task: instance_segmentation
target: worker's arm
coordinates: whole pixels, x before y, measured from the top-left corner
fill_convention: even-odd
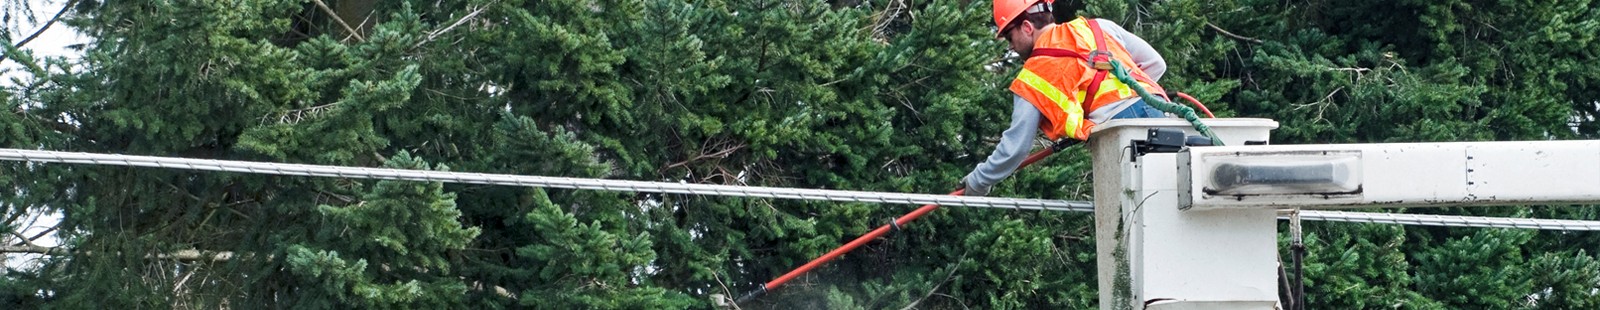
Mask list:
[[[1116,23],[1100,18],[1098,22],[1104,31],[1123,44],[1123,45],[1137,65],[1141,69],[1152,79],[1158,82],[1165,72],[1167,66],[1163,58],[1148,42],[1126,30]]]
[[[981,163],[962,180],[966,189],[965,196],[983,196],[987,194],[991,187],[1014,172],[1027,156],[1032,147],[1032,141],[1036,134],[1042,116],[1037,108],[1019,96],[1013,96],[1013,113],[1011,119],[1010,127],[1004,132],[1001,140],[987,160]]]

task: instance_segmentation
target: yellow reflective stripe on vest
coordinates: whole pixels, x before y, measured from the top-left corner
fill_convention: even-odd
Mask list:
[[[1065,134],[1070,136],[1074,134],[1082,122],[1084,115],[1083,109],[1081,103],[1070,100],[1063,92],[1035,73],[1025,68],[1018,74],[1017,79],[1050,99],[1052,103],[1063,108],[1067,117],[1064,121]],[[1082,98],[1081,95],[1077,98]]]
[[[1023,82],[1037,91],[1044,95],[1056,104],[1060,104],[1069,100],[1064,93],[1052,85],[1043,78],[1031,71],[1024,68],[1018,75],[1017,79]]]
[[[1094,40],[1093,31],[1088,27],[1086,18],[1081,17],[1065,24],[1069,29],[1089,51],[1094,51],[1097,47]]]
[[[1099,89],[1096,93],[1096,98],[1110,98],[1125,99],[1136,95],[1135,91],[1119,80],[1108,76],[1101,84]]]

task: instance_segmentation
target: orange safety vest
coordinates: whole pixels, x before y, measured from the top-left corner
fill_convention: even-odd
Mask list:
[[[1036,40],[1033,52],[1009,87],[1016,94],[1034,105],[1048,121],[1040,124],[1040,130],[1053,140],[1069,137],[1085,141],[1096,123],[1085,118],[1088,113],[1105,106],[1138,95],[1132,88],[1115,78],[1107,78],[1112,68],[1109,61],[1119,61],[1146,90],[1154,94],[1164,94],[1164,90],[1139,68],[1121,43],[1107,38],[1097,21],[1080,17],[1041,33]],[[1090,93],[1085,90],[1096,90]]]

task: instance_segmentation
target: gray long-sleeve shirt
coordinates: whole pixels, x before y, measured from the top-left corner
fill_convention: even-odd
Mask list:
[[[992,186],[1012,174],[1026,157],[1032,148],[1032,140],[1036,134],[1042,115],[1038,109],[1021,97],[1013,95],[1011,122],[1008,129],[1003,132],[1002,139],[991,154],[962,180],[969,193],[979,195],[986,194]],[[1151,79],[1159,81],[1166,69],[1166,64],[1161,56],[1150,44],[1111,21],[1100,19],[1096,19],[1105,33],[1122,44],[1136,63]],[[1088,118],[1098,123],[1106,122],[1110,117],[1132,105],[1138,98],[1130,98],[1090,112]]]

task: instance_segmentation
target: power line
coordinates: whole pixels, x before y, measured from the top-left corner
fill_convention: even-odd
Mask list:
[[[1303,220],[1361,223],[1394,224],[1424,226],[1492,228],[1508,228],[1571,231],[1600,231],[1600,221],[1486,217],[1442,215],[1385,213],[1304,210],[1299,214]],[[1279,219],[1288,219],[1288,216],[1280,216]]]
[[[89,153],[4,149],[0,149],[0,160],[39,162],[108,165],[280,175],[414,181],[433,181],[455,183],[637,192],[834,201],[900,204],[957,206],[1050,211],[1092,211],[1091,203],[1056,200],[953,196],[944,195],[742,186],[556,177],[438,171],[275,163]]]
[[[275,163],[107,154],[8,149],[0,149],[0,160],[33,162],[108,165],[279,175],[415,181],[431,181],[457,183],[636,192],[853,202],[1003,208],[1023,210],[1093,212],[1092,202],[1072,201],[876,192],[656,182],[438,171]],[[1573,231],[1600,231],[1600,221],[1505,218],[1462,216],[1301,210],[1302,220],[1454,227],[1507,228]]]

